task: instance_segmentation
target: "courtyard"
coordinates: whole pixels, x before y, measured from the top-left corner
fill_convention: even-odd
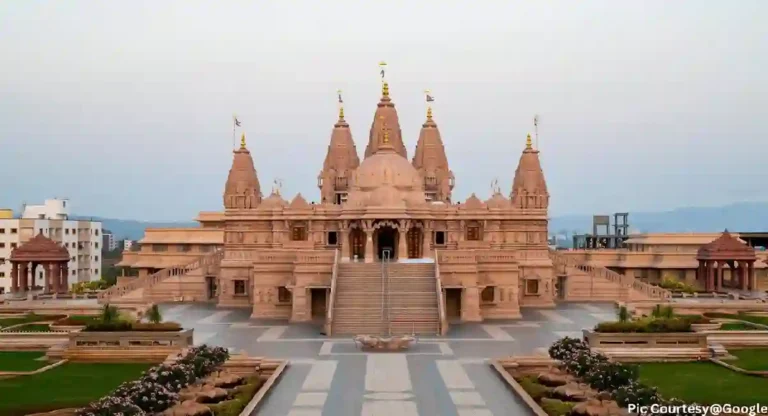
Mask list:
[[[267,416],[371,416],[378,415],[419,416],[434,415],[459,416],[493,416],[530,414],[530,410],[503,384],[487,363],[487,359],[522,354],[545,354],[548,346],[563,336],[581,337],[581,329],[591,328],[598,322],[615,319],[614,306],[610,304],[569,303],[558,305],[556,309],[523,309],[521,320],[453,325],[445,337],[422,337],[407,353],[366,353],[358,350],[350,338],[329,338],[320,334],[318,326],[251,319],[249,309],[220,309],[211,304],[162,304],[163,317],[167,320],[180,322],[185,328],[194,328],[195,343],[227,347],[233,352],[247,351],[248,355],[290,359],[291,365],[257,414]]]

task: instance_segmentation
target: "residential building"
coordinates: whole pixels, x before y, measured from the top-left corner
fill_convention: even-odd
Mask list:
[[[69,201],[61,199],[48,200],[42,205],[29,205],[24,208],[21,219],[12,216],[0,215],[0,293],[9,293],[11,285],[11,265],[8,260],[12,251],[38,234],[41,234],[66,248],[70,256],[67,280],[68,285],[83,281],[100,280],[102,268],[102,226],[101,222],[68,219]],[[42,287],[44,277],[42,267],[35,270],[34,285]],[[0,213],[6,213],[11,210],[0,210]]]

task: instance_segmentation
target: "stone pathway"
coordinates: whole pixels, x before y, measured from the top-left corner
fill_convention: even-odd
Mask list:
[[[487,363],[488,359],[517,354],[546,354],[547,347],[558,338],[565,336],[580,337],[582,329],[591,328],[598,322],[615,316],[611,304],[564,304],[553,310],[522,310],[522,320],[457,325],[453,326],[446,337],[424,337],[405,353],[368,353],[359,351],[350,338],[329,338],[319,334],[319,329],[311,325],[289,325],[284,322],[250,320],[248,309],[218,309],[208,304],[169,304],[162,307],[164,318],[195,329],[195,344],[207,343],[226,347],[234,352],[245,351],[251,355],[290,359],[291,366],[258,412],[259,416],[500,416],[529,414],[527,407],[507,389]]]

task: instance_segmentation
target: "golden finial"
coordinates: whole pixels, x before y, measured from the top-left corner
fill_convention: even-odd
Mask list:
[[[244,131],[241,136],[241,149],[245,149],[246,147],[246,139]]]
[[[532,142],[531,135],[529,134],[527,135],[526,144],[526,149],[532,149]]]
[[[389,97],[389,87],[387,82],[385,80],[382,85],[382,96],[385,97]]]
[[[428,121],[432,121],[432,109],[430,105],[427,109],[427,119]]]
[[[343,106],[340,106],[339,111],[339,120],[343,120],[344,118],[344,110]]]

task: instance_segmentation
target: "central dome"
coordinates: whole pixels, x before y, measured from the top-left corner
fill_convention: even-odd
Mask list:
[[[417,170],[402,156],[390,149],[380,149],[377,153],[365,159],[353,175],[353,180],[348,201],[348,205],[357,206],[399,207],[425,204],[425,196],[423,190],[423,181]]]
[[[354,187],[364,191],[372,191],[384,185],[407,191],[420,190],[422,186],[422,180],[417,170],[402,156],[394,152],[386,152],[382,151],[370,156],[359,166],[354,175]]]

